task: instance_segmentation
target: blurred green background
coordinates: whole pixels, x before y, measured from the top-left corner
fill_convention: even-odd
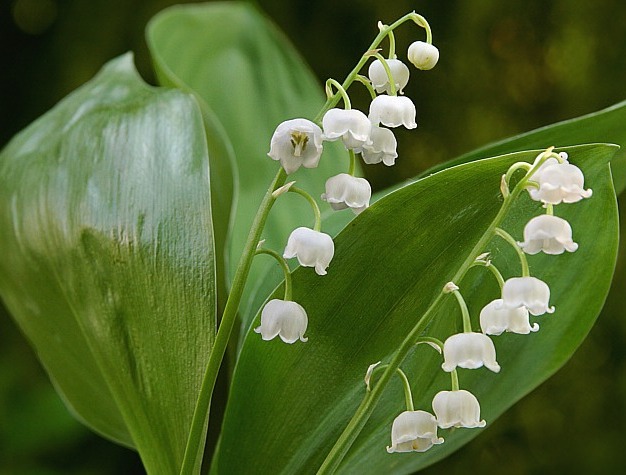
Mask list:
[[[376,189],[413,176],[428,167],[496,139],[597,110],[626,99],[626,4],[621,0],[532,0],[467,0],[428,2],[357,0],[353,1],[261,0],[257,3],[286,33],[306,59],[321,82],[328,77],[343,79],[376,33],[377,20],[389,22],[414,8],[428,18],[442,59],[432,72],[415,74],[405,92],[418,105],[418,132],[398,131],[400,156],[395,167],[367,167],[366,173]],[[626,255],[622,244],[613,287],[599,321],[582,347],[562,370],[485,429],[479,437],[455,455],[421,473],[457,474],[478,471],[491,474],[614,473],[626,469],[626,313],[623,294],[626,289]],[[177,2],[160,0],[16,0],[0,3],[0,146],[83,82],[91,78],[106,61],[128,50],[134,51],[139,70],[149,82],[154,82],[143,34],[145,23],[159,10]],[[0,309],[0,474],[124,474],[143,473],[135,453],[113,445],[88,432],[67,413],[29,347],[4,309]],[[415,29],[403,28],[396,34],[399,53],[415,39]],[[626,219],[626,196],[620,198],[622,224]]]

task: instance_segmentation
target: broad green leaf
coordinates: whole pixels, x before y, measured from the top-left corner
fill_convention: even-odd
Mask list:
[[[277,339],[265,343],[256,333],[248,332],[235,371],[218,454],[214,457],[214,473],[315,473],[365,394],[363,380],[368,364],[387,360],[466,259],[484,249],[474,249],[500,208],[500,177],[514,161],[532,161],[538,152],[534,150],[482,160],[450,168],[394,192],[358,216],[336,237],[336,254],[326,277],[317,276],[309,267],[294,272],[294,299],[306,309],[309,317],[308,342],[286,345]],[[618,239],[616,202],[608,161],[617,147],[605,145],[569,147],[570,159],[584,170],[587,185],[593,189],[593,197],[581,203],[555,206],[555,213],[570,220],[579,249],[575,253],[557,256],[529,256],[531,272],[549,284],[556,313],[532,319],[541,325],[540,332],[529,335],[507,334],[494,339],[502,370],[498,375],[486,370],[459,370],[460,386],[473,392],[481,402],[483,418],[490,422],[562,366],[586,336],[604,303],[614,269]],[[422,454],[386,454],[392,420],[403,408],[404,400],[399,380],[392,379],[377,407],[339,469],[340,473],[381,473],[408,474],[438,460],[481,433],[480,429],[441,430],[446,442]],[[440,369],[441,357],[425,344],[412,350],[402,366],[412,383],[416,408],[430,410],[432,398],[439,390],[451,388],[449,375]],[[458,284],[469,305],[474,329],[479,330],[477,319],[480,308],[499,295],[493,276],[485,268],[474,268]],[[452,295],[434,308],[435,316],[426,333],[441,339],[462,330],[460,312]],[[523,193],[502,226],[519,239],[526,221],[544,210]],[[486,248],[506,278],[520,274],[520,264],[509,245],[495,237]]]
[[[626,126],[626,100],[605,109],[576,118],[560,122],[543,127],[481,147],[450,161],[436,166],[426,171],[420,176],[425,176],[448,167],[495,155],[536,148],[546,148],[550,146],[562,147],[576,144],[605,142],[620,145],[621,149],[617,151],[611,163],[616,191],[618,195],[626,189]]]
[[[276,126],[282,121],[296,117],[314,118],[323,103],[322,88],[283,34],[250,4],[233,2],[172,7],[158,14],[147,27],[147,38],[157,73],[162,83],[179,85],[194,92],[212,109],[224,128],[233,145],[236,163],[236,206],[228,256],[230,275],[234,272],[255,213],[264,193],[278,170],[278,164],[268,157],[270,139]],[[285,245],[288,234],[296,227],[313,223],[313,214],[300,196],[283,197],[272,211],[263,236],[269,248],[280,249]],[[319,168],[299,171],[289,177],[319,200],[327,178],[348,169],[348,156],[337,143],[325,143],[325,150]],[[242,302],[243,318],[253,318],[256,307],[251,308],[251,314],[245,310],[251,295],[259,285],[265,290],[260,293],[267,295],[282,279],[281,271],[266,273],[267,269],[277,267],[273,260],[260,258],[254,264]]]
[[[215,286],[207,146],[201,114],[193,97],[179,91],[148,87],[136,73],[129,54],[110,62],[97,76],[13,139],[0,155],[0,280],[1,297],[31,343],[67,405],[82,421],[104,436],[138,450],[149,473],[176,474],[181,461],[201,379],[215,334]]]

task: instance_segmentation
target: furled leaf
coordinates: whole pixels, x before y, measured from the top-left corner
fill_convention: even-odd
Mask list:
[[[296,117],[313,118],[323,104],[322,89],[306,65],[284,36],[250,4],[232,2],[172,7],[158,14],[148,26],[147,37],[157,73],[162,83],[179,85],[193,91],[214,111],[233,145],[236,163],[236,206],[228,256],[230,275],[234,272],[255,213],[262,198],[278,169],[278,164],[267,156],[272,133],[280,122]],[[298,226],[313,224],[313,214],[300,196],[282,197],[272,211],[263,236],[269,248],[282,249],[290,232]],[[320,166],[314,170],[299,171],[289,177],[319,200],[327,177],[348,170],[348,156],[337,144],[327,142]],[[265,296],[282,280],[282,275],[273,260],[260,258],[254,264],[242,302],[243,318],[248,320],[254,316],[257,307],[246,309],[251,296],[260,285]],[[275,268],[277,272],[267,272],[268,267]]]
[[[492,259],[506,277],[520,275],[520,264],[509,245],[495,237],[484,250],[475,248],[501,207],[500,177],[515,160],[533,161],[537,151],[507,155],[461,165],[424,178],[383,198],[351,222],[336,238],[336,254],[326,276],[320,277],[307,267],[294,272],[294,299],[306,309],[309,317],[308,342],[287,345],[276,339],[265,343],[256,333],[248,332],[236,367],[219,450],[214,459],[213,473],[303,474],[315,473],[366,393],[363,378],[369,364],[381,360],[385,363],[465,260],[485,250],[492,252]],[[488,423],[561,367],[584,339],[603,305],[614,269],[618,240],[616,202],[608,161],[617,147],[605,145],[569,147],[570,160],[584,170],[587,186],[593,189],[593,197],[580,203],[556,206],[555,214],[570,220],[579,251],[561,256],[530,255],[531,273],[550,284],[555,313],[532,319],[541,325],[539,332],[529,335],[508,334],[494,338],[502,371],[497,375],[485,369],[459,371],[460,385],[477,395]],[[386,454],[392,419],[405,408],[400,381],[394,378],[339,469],[339,473],[411,473],[449,454],[478,434],[482,429],[440,430],[447,442],[422,454]],[[412,350],[402,366],[412,383],[416,408],[430,411],[432,398],[440,390],[450,388],[450,377],[441,370],[442,358],[425,344]],[[480,308],[499,295],[495,279],[485,268],[473,268],[458,284],[469,305],[474,329],[479,330],[477,319]],[[437,306],[426,334],[442,339],[462,329],[459,309],[452,295]],[[545,210],[523,193],[502,226],[520,240],[524,223]]]
[[[137,448],[149,473],[176,474],[181,461],[201,379],[215,334],[215,284],[207,144],[201,115],[193,96],[179,91],[147,87],[135,71],[130,54],[110,62],[100,74],[14,138],[0,154],[0,290],[2,298],[34,348],[68,406],[86,424],[109,439]]]

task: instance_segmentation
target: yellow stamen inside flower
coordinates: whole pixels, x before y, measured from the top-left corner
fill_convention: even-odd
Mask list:
[[[298,131],[292,131],[291,134],[291,143],[294,148],[294,157],[301,157],[302,153],[306,148],[309,139],[308,135],[304,132]]]

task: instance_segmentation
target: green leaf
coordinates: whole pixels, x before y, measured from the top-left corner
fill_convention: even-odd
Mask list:
[[[277,339],[265,343],[256,333],[248,332],[236,367],[214,473],[315,473],[365,394],[363,379],[368,365],[378,361],[388,362],[394,351],[466,259],[470,258],[501,206],[500,178],[510,165],[518,160],[533,161],[537,150],[482,160],[450,168],[403,188],[378,201],[349,224],[336,238],[336,255],[325,277],[318,276],[308,267],[294,272],[294,299],[306,309],[309,317],[308,342],[286,345]],[[558,256],[529,256],[532,274],[549,283],[556,313],[533,319],[541,324],[540,332],[529,335],[508,334],[494,338],[502,371],[496,375],[485,369],[459,371],[460,385],[478,396],[487,424],[562,366],[588,333],[602,306],[610,285],[616,257],[618,238],[616,201],[608,161],[617,148],[603,144],[568,148],[571,161],[581,167],[594,196],[581,203],[557,206],[554,213],[569,220],[580,248],[575,253]],[[400,380],[392,379],[373,413],[339,469],[341,473],[411,473],[440,459],[482,432],[478,429],[440,430],[447,442],[422,454],[386,454],[392,419],[405,408]],[[429,410],[435,392],[450,388],[450,377],[440,369],[441,357],[425,344],[412,350],[402,366],[412,384],[417,409]],[[477,315],[480,309],[499,294],[494,277],[485,268],[473,268],[458,284],[469,305],[474,329],[478,329]],[[451,295],[438,306],[427,334],[441,339],[462,330],[460,310]],[[545,211],[523,193],[502,226],[518,239],[527,220]],[[520,264],[509,245],[495,237],[485,248],[505,277],[520,275]]]
[[[536,148],[542,149],[551,146],[562,147],[576,144],[606,142],[620,145],[621,149],[616,152],[611,164],[616,191],[618,195],[626,189],[626,126],[626,100],[605,109],[576,118],[560,122],[543,127],[481,147],[452,160],[431,168],[420,176],[424,176],[452,166],[495,155]]]
[[[30,342],[68,406],[82,421],[104,436],[138,450],[149,473],[169,474],[178,472],[202,376],[216,331],[214,267],[207,148],[201,114],[192,96],[179,91],[148,87],[136,73],[129,54],[110,62],[97,76],[13,139],[0,155],[0,246],[4,253],[0,265],[0,294]]]
[[[236,207],[228,254],[229,274],[233,275],[255,213],[262,198],[278,169],[278,164],[267,156],[270,139],[276,126],[282,121],[296,117],[314,117],[324,102],[322,89],[306,65],[280,31],[250,4],[234,2],[176,6],[159,13],[150,23],[147,30],[147,39],[161,83],[178,85],[194,92],[216,115],[233,145],[236,163]],[[290,232],[298,226],[313,225],[313,214],[304,200],[295,196],[282,198],[270,215],[263,237],[270,248],[282,249]],[[302,170],[288,177],[319,200],[327,177],[348,170],[348,154],[336,143],[324,143],[325,150],[319,168]],[[242,301],[243,319],[249,321],[256,311],[257,305],[247,305],[260,286],[262,295],[267,295],[282,279],[282,274],[272,259],[260,259],[255,262]],[[268,267],[277,271],[268,273]]]

